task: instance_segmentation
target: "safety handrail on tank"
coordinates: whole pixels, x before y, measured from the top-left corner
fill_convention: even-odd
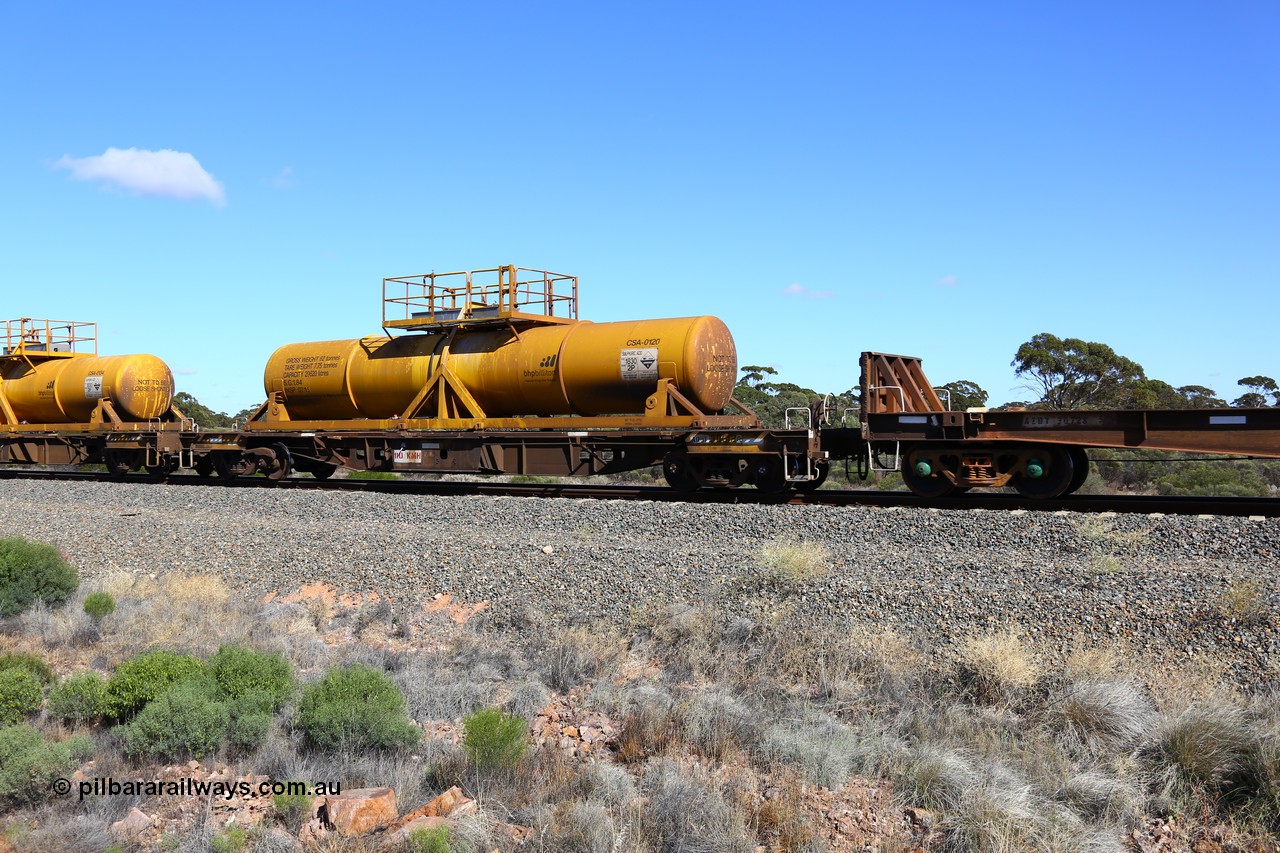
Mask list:
[[[0,357],[27,358],[37,357],[42,359],[83,355],[98,355],[97,324],[93,322],[27,318],[19,318],[5,321],[5,340]]]
[[[383,278],[383,328],[417,329],[460,324],[474,325],[519,323],[524,325],[575,322],[578,317],[578,280],[575,276],[509,265],[493,268]]]

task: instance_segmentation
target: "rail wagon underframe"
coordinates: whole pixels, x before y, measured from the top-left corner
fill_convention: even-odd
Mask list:
[[[986,410],[949,411],[928,381],[917,358],[865,351],[861,357],[861,411],[858,426],[823,431],[823,447],[836,459],[856,459],[862,468],[898,469],[910,490],[923,496],[936,497],[972,488],[1010,486],[1029,498],[1046,498],[1069,494],[1082,486],[1089,470],[1085,448],[1143,449],[1280,458],[1280,409],[1092,410]]]

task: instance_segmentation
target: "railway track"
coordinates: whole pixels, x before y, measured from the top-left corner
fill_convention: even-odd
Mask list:
[[[399,494],[508,496],[616,500],[639,500],[709,504],[770,504],[931,508],[959,510],[1112,513],[1219,516],[1280,517],[1280,498],[1073,494],[1059,499],[1031,500],[1014,493],[986,493],[927,499],[905,492],[870,490],[821,490],[810,493],[771,494],[752,489],[682,492],[664,486],[522,483],[490,481],[391,480],[286,478],[275,483],[264,477],[247,477],[229,481],[177,474],[159,479],[145,474],[113,478],[112,482],[162,483],[175,486],[195,487],[327,490]],[[92,472],[18,469],[0,471],[0,479],[102,481],[103,475]]]

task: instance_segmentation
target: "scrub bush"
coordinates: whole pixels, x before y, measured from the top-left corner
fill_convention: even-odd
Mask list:
[[[63,604],[79,586],[78,573],[53,546],[32,542],[20,537],[0,538],[0,617],[13,616],[23,612],[39,601],[51,606]]]
[[[114,612],[116,607],[115,600],[108,592],[100,592],[91,593],[85,597],[83,604],[84,612],[97,621]]]
[[[323,679],[305,688],[298,710],[297,722],[313,743],[327,749],[389,749],[411,746],[419,741],[421,733],[405,713],[406,701],[404,695],[385,674],[365,665],[355,664],[329,670]]]
[[[106,681],[96,672],[82,672],[70,677],[50,691],[48,705],[48,712],[51,716],[71,721],[82,722],[105,715],[107,704]]]
[[[193,656],[162,650],[143,654],[123,662],[111,676],[107,683],[107,715],[117,720],[137,712],[176,683],[201,672],[204,663]]]
[[[475,711],[464,718],[464,731],[463,746],[472,763],[480,770],[501,770],[512,769],[522,761],[528,750],[527,723],[523,718],[507,715],[499,708],[491,707]]]
[[[264,653],[239,645],[225,645],[208,661],[207,670],[222,694],[231,699],[237,699],[253,694],[257,696],[257,704],[263,704],[269,710],[276,710],[285,704],[293,687],[293,675],[291,665],[279,653]]]
[[[93,750],[92,741],[86,736],[78,736],[66,742],[50,743],[32,726],[24,725],[0,727],[0,798],[29,803],[45,799],[50,793],[50,785],[55,779],[68,776],[75,765],[89,756]]]
[[[230,714],[226,704],[218,700],[210,682],[201,678],[177,683],[160,696],[147,704],[132,722],[123,727],[125,750],[129,755],[148,755],[168,760],[190,757],[199,759],[214,752],[226,736],[230,722]]]
[[[25,669],[38,678],[43,685],[47,686],[53,684],[56,679],[51,667],[37,655],[24,652],[9,652],[0,655],[0,671],[15,669]]]
[[[21,722],[30,714],[39,708],[43,699],[43,690],[39,679],[26,669],[16,668],[0,671],[0,724],[11,724]]]

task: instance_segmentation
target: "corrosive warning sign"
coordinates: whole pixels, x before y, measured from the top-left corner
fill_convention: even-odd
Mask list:
[[[620,356],[620,373],[622,381],[655,381],[658,377],[658,348],[622,348]]]
[[[85,378],[84,383],[84,397],[87,399],[101,399],[103,396],[103,377],[100,375],[92,375]]]

